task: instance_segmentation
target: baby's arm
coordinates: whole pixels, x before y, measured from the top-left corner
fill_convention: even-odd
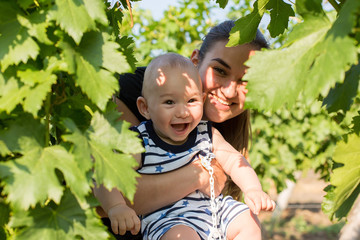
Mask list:
[[[114,188],[110,191],[102,185],[94,187],[94,193],[95,197],[99,200],[103,209],[108,216],[111,222],[112,231],[116,234],[125,235],[126,231],[130,231],[134,235],[138,233],[140,229],[140,220],[133,209],[127,206],[125,199],[120,191],[116,188]],[[140,154],[133,155],[137,161],[140,162]]]
[[[255,172],[243,155],[241,154],[228,143],[222,136],[219,131],[213,128],[213,150],[217,160],[223,168],[225,172],[229,175],[235,184],[237,184],[245,195],[245,202],[256,216],[262,210],[269,211],[273,211],[275,208],[275,202],[263,191],[259,180]]]
[[[116,234],[125,235],[126,231],[130,231],[134,235],[138,233],[140,229],[140,220],[133,209],[127,206],[126,202],[123,196],[120,191],[115,188],[109,191],[102,185],[98,186],[94,190],[95,197],[100,201],[102,207],[107,214],[111,222],[112,231]]]

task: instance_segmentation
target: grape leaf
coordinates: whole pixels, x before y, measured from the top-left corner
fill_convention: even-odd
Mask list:
[[[115,43],[111,43],[108,39],[109,35],[94,32],[90,32],[85,34],[79,47],[74,46],[71,42],[66,39],[59,41],[58,45],[63,51],[61,56],[68,66],[68,73],[76,73],[76,82],[92,101],[95,104],[101,109],[104,110],[109,99],[115,91],[117,91],[119,87],[117,80],[107,69],[116,72],[121,72],[131,69],[125,58],[117,49],[120,46]]]
[[[83,210],[73,195],[71,195],[70,191],[66,190],[59,204],[55,205],[51,201],[48,205],[41,207],[38,204],[35,208],[28,211],[17,211],[11,219],[10,222],[10,226],[15,227],[22,227],[20,231],[17,234],[16,239],[32,240],[45,239],[75,239],[80,236],[84,239],[91,239],[95,240],[100,239],[106,239],[108,235],[105,230],[100,221],[90,209]]]
[[[291,6],[283,1],[284,0],[271,0],[267,3],[266,8],[270,11],[270,15],[271,19],[269,24],[268,27],[271,37],[275,37],[283,33],[286,28],[287,30],[289,18],[291,16],[295,16],[295,14]]]
[[[322,0],[299,0],[297,1],[296,2],[296,7],[297,13],[301,15],[304,19],[307,19],[308,17],[312,18],[316,16],[321,16],[322,18],[325,14],[322,5]]]
[[[88,138],[80,131],[72,120],[68,118],[67,118],[63,120],[63,123],[71,133],[72,134],[68,134],[62,135],[62,139],[66,142],[71,142],[75,143],[74,148],[72,152],[74,156],[76,161],[79,165],[80,169],[82,169],[87,172],[88,171],[92,168],[91,150],[88,142]]]
[[[105,5],[102,1],[94,0],[86,0],[85,2],[84,0],[84,5],[88,13],[91,17],[92,19],[96,20],[102,24],[105,25],[107,25],[108,20],[105,12]]]
[[[245,107],[249,108],[275,110],[279,108],[283,105],[286,100],[290,107],[295,101],[301,90],[304,86],[305,78],[304,73],[307,71],[310,64],[309,59],[313,58],[312,54],[309,48],[314,41],[318,39],[319,32],[314,34],[300,41],[295,42],[291,47],[285,49],[261,52],[258,52],[247,61],[247,65],[250,67],[244,76],[243,79],[248,81],[247,89],[249,90],[246,97]]]
[[[35,71],[29,69],[25,71],[19,71],[18,74],[22,82],[29,86],[23,106],[25,111],[32,113],[36,117],[38,111],[42,108],[42,103],[45,99],[48,93],[51,92],[51,86],[55,83],[57,79],[56,75],[55,75],[48,71]]]
[[[0,99],[0,112],[4,111],[8,113],[10,113],[18,104],[22,102],[24,97],[26,96],[29,89],[29,86],[24,86],[20,87],[18,81],[13,77],[12,77],[5,82],[1,82],[0,88],[1,86]]]
[[[45,125],[41,124],[39,120],[34,119],[30,114],[22,114],[17,116],[17,118],[9,122],[4,128],[0,129],[0,139],[9,150],[14,153],[19,153],[23,155],[28,151],[31,151],[33,146],[37,147],[41,147],[45,145]]]
[[[66,125],[72,133],[64,136],[64,140],[73,142],[75,147],[81,149],[83,153],[89,160],[91,155],[95,159],[94,177],[97,184],[104,184],[105,187],[109,189],[116,187],[130,200],[132,200],[135,190],[136,178],[138,175],[133,169],[137,164],[131,155],[122,153],[115,152],[114,150],[120,151],[128,147],[133,152],[140,152],[142,149],[140,142],[135,133],[129,130],[119,129],[119,127],[126,126],[119,123],[113,125],[97,112],[95,112],[89,129],[83,134],[76,130],[70,122],[66,122]],[[121,143],[121,139],[132,139],[134,140],[127,140],[127,143],[132,142],[132,146]],[[86,141],[86,147],[82,147]],[[79,140],[84,141],[80,143],[77,141]]]
[[[333,157],[335,162],[343,164],[343,166],[334,169],[330,181],[332,187],[327,189],[327,194],[323,203],[323,209],[333,220],[333,217],[340,218],[344,217],[350,209],[360,192],[360,148],[359,150],[360,142],[360,137],[354,133],[348,136],[347,141],[342,141],[338,143]]]
[[[0,163],[0,176],[4,178],[3,183],[7,183],[4,187],[4,192],[8,194],[8,200],[18,207],[23,209],[27,209],[31,206],[35,206],[39,201],[42,205],[47,198],[53,199],[55,202],[59,202],[62,192],[62,187],[55,173],[55,169],[59,169],[63,173],[68,185],[80,200],[85,201],[85,196],[90,190],[85,175],[79,168],[72,155],[67,152],[63,147],[58,145],[44,148],[45,132],[45,127],[38,121],[27,115],[24,115],[11,123],[8,127],[0,132],[0,139],[6,146],[10,150],[15,153],[22,153],[21,157],[15,159]]]
[[[357,10],[360,6],[360,1],[348,1],[343,6],[339,14],[339,16],[325,36],[323,41],[319,43],[314,47],[314,51],[318,54],[312,66],[308,77],[310,81],[307,81],[306,87],[304,90],[304,94],[307,99],[315,97],[320,93],[324,96],[329,91],[330,87],[334,86],[336,82],[342,82],[345,76],[345,72],[354,64],[358,62],[355,43],[348,35],[351,31],[356,21],[355,15]],[[327,68],[327,72],[323,70]],[[342,46],[340,50],[339,46]]]
[[[62,146],[54,146],[42,149],[33,145],[33,150],[25,152],[25,155],[15,160],[0,164],[0,173],[6,183],[3,191],[8,194],[8,201],[12,202],[16,207],[27,210],[30,206],[34,207],[38,203],[43,204],[45,200],[50,199],[58,203],[63,193],[63,189],[55,173],[56,168],[63,172],[65,179],[72,190],[81,200],[85,201],[85,196],[91,190],[83,174],[78,167],[73,157]],[[40,182],[43,184],[38,184]]]
[[[118,149],[118,140],[115,136],[122,129],[116,129],[111,125],[99,114],[95,113],[91,124],[91,128],[89,133],[89,137],[91,140],[90,144],[92,149],[92,154],[95,159],[95,178],[97,183],[102,184],[109,189],[115,187],[119,188],[128,199],[132,201],[135,190],[136,178],[138,175],[133,169],[137,164],[131,155],[113,152],[113,149]],[[142,148],[139,139],[135,137],[137,134],[129,130],[121,133],[125,135],[124,138],[134,138],[139,142],[135,145],[139,148],[137,152],[141,152]],[[123,166],[120,169],[119,166]]]
[[[76,55],[75,60],[76,60],[77,68],[76,74],[77,76],[76,82],[81,88],[88,96],[100,109],[104,110],[108,101],[109,101],[109,96],[112,96],[113,93],[118,90],[119,87],[117,79],[109,72],[105,70],[101,69],[98,70],[90,63],[80,55]]]
[[[104,33],[102,34],[98,32],[92,32],[85,34],[83,40],[80,45],[77,51],[90,63],[98,70],[102,67],[107,69],[112,72],[122,73],[130,71],[131,69],[125,57],[119,50],[119,45],[115,42],[109,41],[110,36]]]
[[[23,83],[24,84],[20,84],[15,78],[10,78],[5,84],[5,79],[0,84],[2,90],[4,90],[0,92],[0,111],[5,111],[9,113],[19,104],[23,104],[24,110],[31,113],[35,116],[37,116],[37,112],[41,109],[43,100],[46,98],[47,93],[51,92],[51,87],[56,81],[56,76],[47,71],[37,71],[29,69],[25,71],[19,71],[18,75]]]
[[[25,10],[30,6],[35,3],[34,2],[33,0],[21,0],[23,1],[19,1],[17,2],[19,6]]]
[[[19,14],[18,19],[21,25],[27,28],[28,28],[28,34],[33,37],[38,39],[41,42],[49,45],[53,44],[51,40],[48,37],[46,33],[48,28],[50,24],[46,20],[46,16],[44,12],[35,12],[30,15],[31,16],[25,17],[20,15]]]
[[[116,131],[119,135],[117,138],[113,139],[114,141],[113,145],[117,149],[124,153],[129,154],[133,154],[138,153],[144,151],[143,147],[141,142],[137,136],[138,135],[136,132],[129,130],[131,124],[125,121],[119,121],[119,119],[121,115],[116,109],[117,105],[113,103],[109,104],[108,110],[104,113],[105,120],[106,119]]]
[[[75,50],[72,45],[68,42],[63,40],[60,40],[57,44],[57,45],[62,51],[60,55],[61,59],[66,65],[64,71],[68,72],[70,74],[74,74],[76,70],[75,51]]]
[[[0,13],[1,17],[0,26],[0,59],[1,69],[3,72],[7,69],[9,65],[16,64],[22,62],[26,63],[29,58],[35,59],[39,53],[39,48],[35,41],[31,37],[25,28],[21,26],[17,19],[17,11],[21,11],[19,9],[13,1],[2,1],[0,4]]]
[[[220,7],[224,9],[228,3],[228,0],[216,0],[216,3],[218,3]]]
[[[352,67],[346,74],[345,79],[343,83],[337,83],[334,88],[331,89],[328,94],[323,101],[323,107],[325,104],[327,109],[329,113],[336,112],[341,109],[345,112],[349,110],[354,98],[357,94],[357,91],[360,79],[360,64]]]
[[[347,35],[349,27],[344,25],[345,30],[340,28],[340,21],[345,21],[349,24],[349,19],[352,19],[351,14],[342,11],[338,19],[332,26],[324,24],[309,27],[305,26],[320,23],[309,17],[301,25],[303,26],[299,32],[295,32],[295,34],[302,33],[304,37],[300,38],[298,36],[290,38],[293,42],[290,46],[272,51],[259,52],[252,57],[247,63],[250,67],[244,79],[249,81],[247,87],[249,91],[247,95],[246,107],[252,108],[273,110],[277,109],[286,102],[290,108],[299,95],[302,90],[304,94],[304,101],[309,101],[317,97],[320,92],[326,91],[337,82],[341,82],[345,72],[349,66],[357,61],[356,52],[356,48],[353,41]],[[311,32],[304,34],[306,30]]]
[[[133,70],[134,69],[136,68],[135,64],[137,61],[134,55],[134,50],[132,46],[133,46],[134,42],[133,38],[126,36],[122,36],[121,38],[117,40],[121,47],[121,51],[125,56],[127,61]]]
[[[226,46],[229,47],[235,46],[237,45],[246,43],[251,41],[255,38],[258,26],[261,20],[266,8],[265,9],[266,4],[271,0],[258,0],[254,3],[254,7],[253,11],[249,14],[239,19],[235,22],[235,26],[231,29],[229,40],[229,41]]]
[[[352,128],[355,134],[356,133],[358,135],[360,135],[360,111],[359,111],[357,116],[354,116],[352,120],[353,128]]]
[[[87,9],[81,0],[55,0],[55,4],[51,12],[49,12],[49,17],[57,22],[63,30],[65,30],[74,40],[78,44],[80,43],[83,33],[89,30],[94,30],[96,26],[95,22],[92,20],[87,11]],[[88,8],[93,5],[87,4]],[[97,13],[92,11],[92,14]]]
[[[8,239],[7,236],[6,230],[5,229],[5,225],[9,220],[10,214],[10,210],[9,206],[4,203],[5,202],[0,202],[0,239]]]
[[[49,172],[48,167],[53,168],[52,161],[47,161],[44,157],[40,148],[34,147],[34,151],[29,151],[22,157],[21,157],[16,160],[0,163],[0,176],[4,179],[3,182],[7,184],[4,187],[4,192],[8,194],[7,200],[13,204],[17,208],[27,210],[30,206],[34,206],[39,202],[44,203],[46,199],[50,198],[51,199],[58,203],[62,195],[63,190],[55,174],[55,171]],[[38,184],[40,181],[42,184]]]

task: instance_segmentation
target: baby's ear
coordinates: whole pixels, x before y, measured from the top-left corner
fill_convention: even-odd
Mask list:
[[[148,120],[150,119],[150,114],[149,114],[147,102],[145,98],[141,96],[137,98],[137,102],[136,102],[138,110],[139,110],[140,114]]]
[[[193,63],[196,67],[198,67],[199,61],[199,50],[197,49],[195,49],[192,53],[190,58]]]

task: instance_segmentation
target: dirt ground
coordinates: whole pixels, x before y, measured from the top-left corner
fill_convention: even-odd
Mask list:
[[[334,240],[339,238],[339,233],[345,222],[332,223],[329,219],[321,210],[321,203],[325,193],[323,190],[326,185],[326,183],[318,179],[317,175],[311,172],[310,172],[301,177],[295,186],[290,198],[288,208],[282,212],[279,218],[275,219],[271,213],[262,213],[258,216],[262,224],[264,240]],[[277,195],[270,191],[270,196],[275,200],[277,199]]]

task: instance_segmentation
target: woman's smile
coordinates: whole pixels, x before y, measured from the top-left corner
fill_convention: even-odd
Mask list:
[[[210,99],[213,99],[224,105],[229,106],[232,104],[232,103],[226,100],[221,98],[215,94],[213,93],[209,93],[208,96]]]

